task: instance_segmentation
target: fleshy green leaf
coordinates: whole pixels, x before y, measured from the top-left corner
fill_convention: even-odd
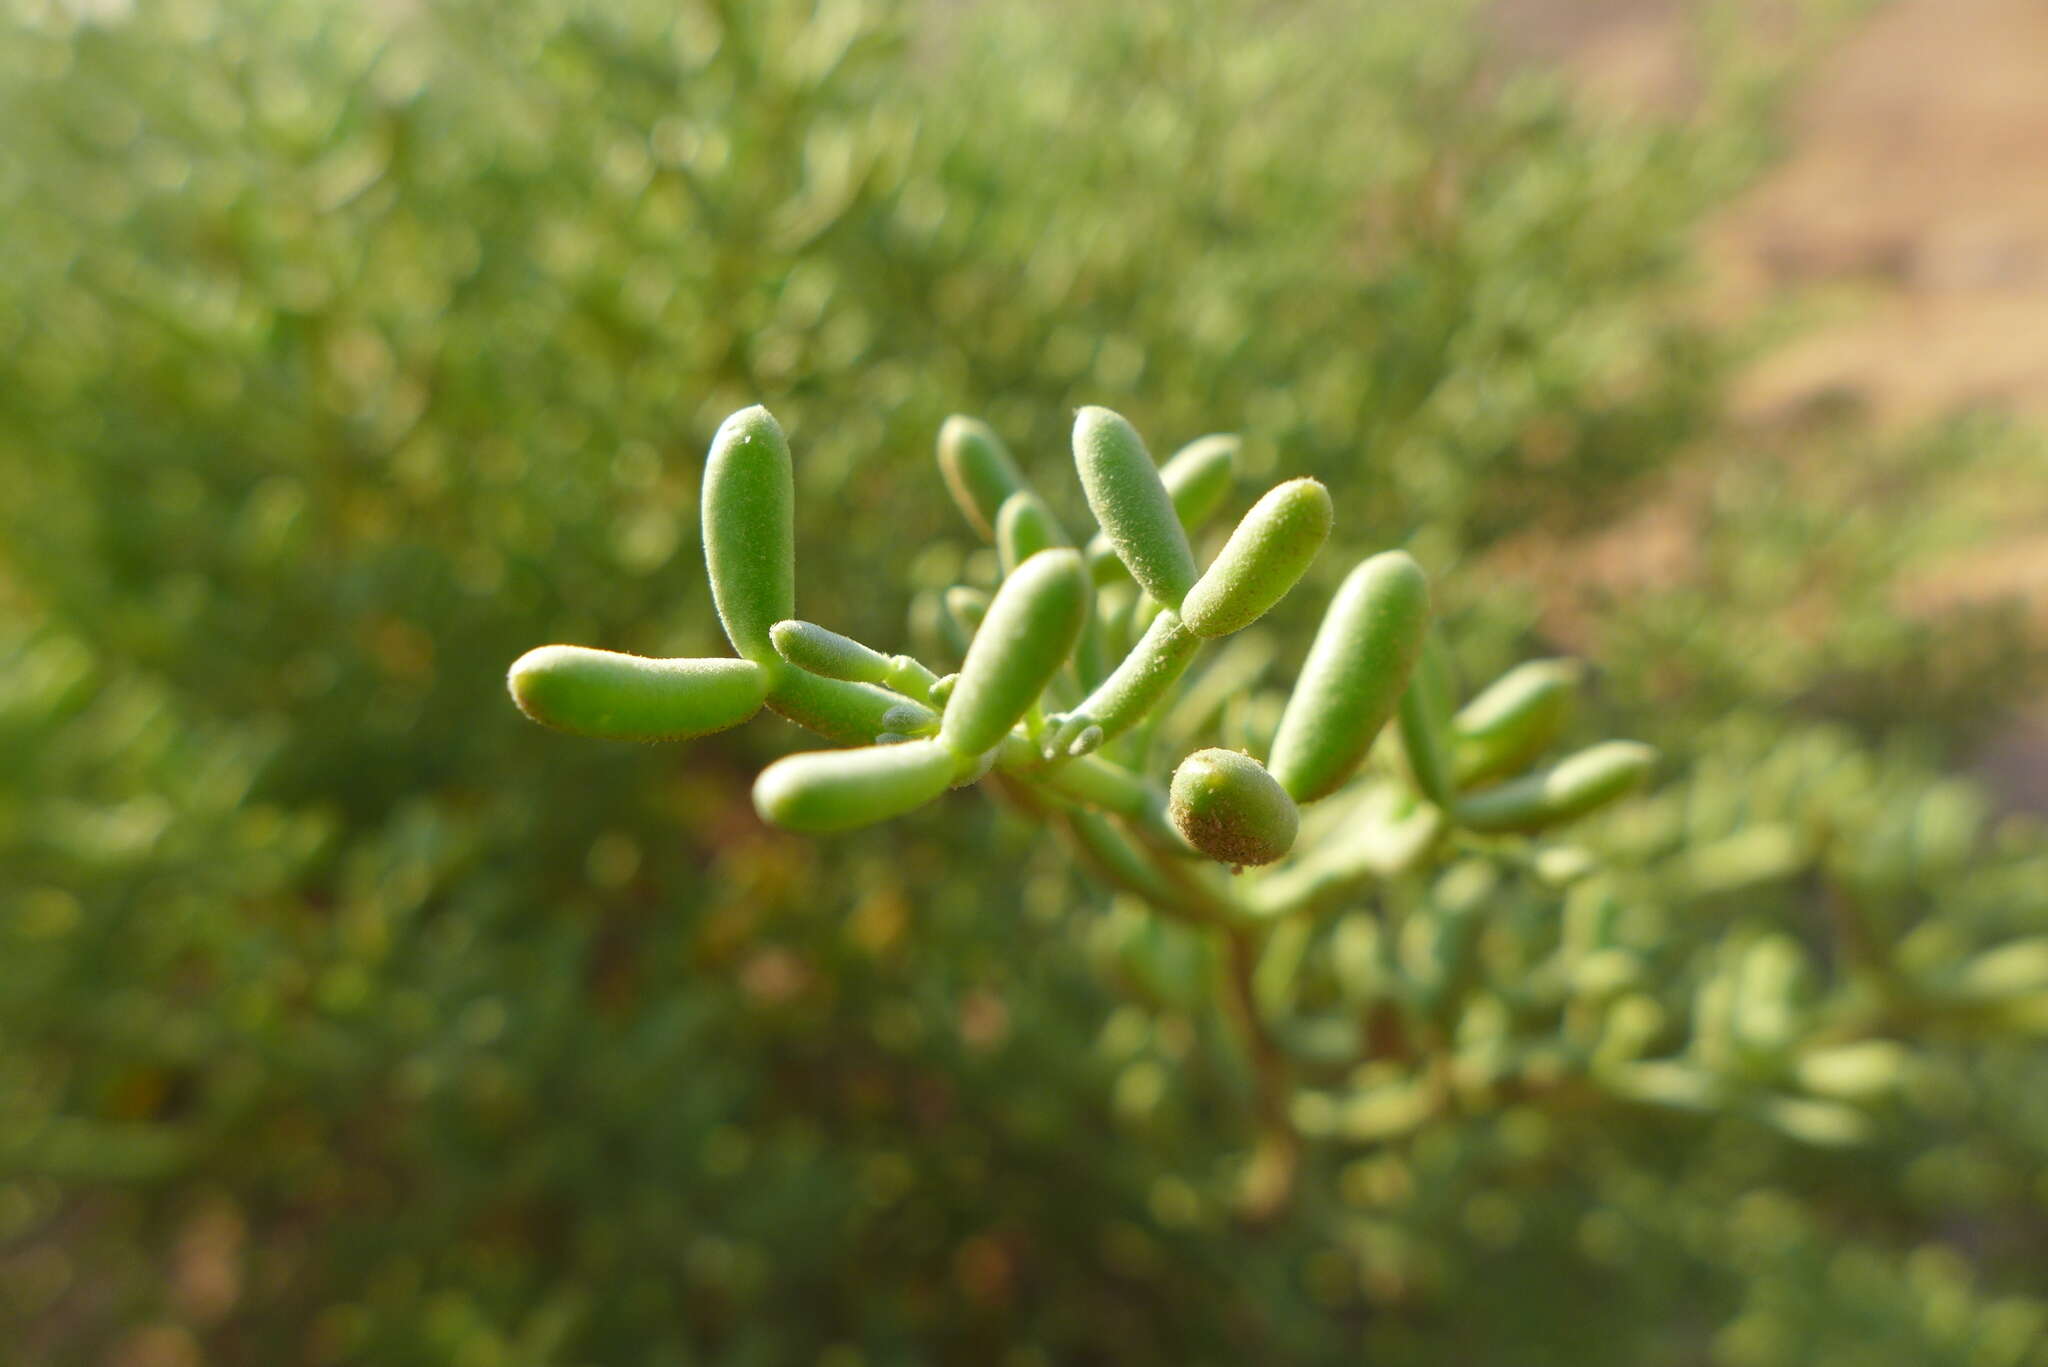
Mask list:
[[[940,625],[947,644],[956,656],[963,657],[987,611],[990,599],[986,592],[968,585],[953,585],[942,596]]]
[[[1347,576],[1325,613],[1296,686],[1283,711],[1270,752],[1272,773],[1283,788],[1299,803],[1317,800],[1343,787],[1363,761],[1410,682],[1432,612],[1427,579],[1419,565],[1403,551],[1389,551],[1364,560]]]
[[[1079,410],[1073,431],[1073,447],[1077,470],[1093,514],[1116,553],[1134,579],[1161,603],[1177,609],[1197,576],[1193,554],[1173,503],[1141,438],[1129,422],[1107,408],[1086,407]]]
[[[781,428],[765,408],[756,405],[727,417],[715,436],[704,469],[701,512],[704,550],[715,605],[728,638],[740,654],[775,671],[781,667],[769,634],[774,623],[794,616],[794,493],[791,454]]]
[[[1235,434],[1210,434],[1186,444],[1160,465],[1160,475],[1184,529],[1193,535],[1219,510],[1233,483],[1243,440]]]
[[[829,679],[873,683],[884,683],[891,673],[891,659],[857,641],[813,623],[790,619],[776,622],[770,631],[771,642],[783,661]]]
[[[1184,530],[1191,537],[1200,530],[1221,506],[1234,481],[1236,462],[1243,442],[1235,434],[1214,434],[1197,439],[1183,447],[1159,467],[1160,481],[1166,489]],[[1106,535],[1098,533],[1085,548],[1090,569],[1098,584],[1129,575]]]
[[[1426,631],[1418,660],[1397,706],[1397,720],[1405,758],[1419,790],[1435,804],[1451,811],[1456,801],[1456,782],[1452,764],[1450,722],[1455,703],[1450,661],[1436,630]]]
[[[947,417],[938,435],[937,457],[944,482],[962,514],[984,539],[994,540],[1000,507],[1009,496],[1028,487],[1001,439],[986,422],[962,415]]]
[[[1088,587],[1079,552],[1064,548],[1042,551],[1026,561],[1000,585],[973,640],[947,704],[940,739],[961,756],[976,755],[995,747],[1033,704],[1072,649],[1086,616]]]
[[[1633,741],[1609,741],[1589,748],[1547,769],[1462,798],[1455,810],[1459,823],[1473,830],[1490,833],[1539,831],[1575,819],[1621,797],[1644,782],[1654,765],[1656,753],[1652,747]]]
[[[960,763],[958,756],[935,740],[913,740],[900,743],[843,750],[814,751],[788,756],[769,765],[757,778],[753,791],[755,807],[765,821],[797,832],[820,833],[853,829],[896,817],[936,799],[952,784]]]
[[[1251,624],[1273,607],[1300,579],[1328,537],[1334,514],[1327,489],[1315,479],[1298,478],[1275,486],[1244,516],[1219,555],[1189,591],[1180,610],[1189,631],[1202,638],[1222,637]]]
[[[760,710],[769,687],[765,670],[746,659],[658,659],[568,645],[548,645],[526,652],[510,668],[507,685],[515,702],[531,719],[559,730],[587,736],[647,741],[684,739],[724,730],[748,720]]]
[[[1526,662],[1510,670],[1459,711],[1451,723],[1457,778],[1461,786],[1516,772],[1557,741],[1569,723],[1583,671],[1577,660],[1555,659]]]
[[[1068,537],[1041,497],[1029,490],[1018,490],[1005,500],[998,514],[996,526],[996,542],[1002,570],[1006,575],[1038,551],[1070,544]]]

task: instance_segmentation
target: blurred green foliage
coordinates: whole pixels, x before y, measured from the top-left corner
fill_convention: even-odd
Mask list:
[[[2024,1364],[2042,1353],[2048,1096],[2030,1021],[1895,1021],[1888,1111],[1860,1145],[1817,1146],[1825,1121],[1493,1109],[1323,1149],[1288,1220],[1242,1228],[1221,1196],[1242,1154],[1244,1085],[1169,993],[1116,998],[1092,963],[1128,931],[1031,827],[964,800],[860,837],[804,842],[761,829],[744,798],[773,727],[674,753],[572,742],[525,726],[502,700],[505,663],[539,639],[707,654],[714,620],[691,545],[698,460],[717,417],[770,401],[800,450],[801,610],[886,646],[906,630],[881,583],[944,584],[972,562],[951,536],[928,450],[945,412],[983,412],[1042,465],[1076,402],[1112,403],[1168,445],[1225,424],[1245,431],[1253,472],[1331,475],[1352,550],[1403,540],[1443,573],[1466,673],[1486,678],[1539,631],[1538,596],[1492,553],[1539,529],[1570,541],[1630,507],[1680,454],[1739,450],[1714,415],[1728,350],[1686,312],[1688,230],[1767,154],[1765,82],[1732,75],[1692,120],[1601,124],[1545,79],[1503,71],[1444,4],[1043,8],[736,0],[381,4],[5,0],[0,47],[0,756],[0,1332],[23,1361],[464,1363],[1323,1362]],[[1612,859],[1616,933],[1666,1020],[1753,945],[1836,984],[1821,927],[1853,905],[1914,971],[1939,976],[2048,921],[2048,838],[1940,769],[2021,675],[2008,637],[1901,615],[1903,578],[1991,514],[1930,504],[1957,463],[2039,458],[2027,437],[1964,426],[1882,450],[1851,432],[1808,440],[1856,471],[1903,472],[1853,512],[1735,469],[1710,522],[1710,579],[1626,585],[1598,608],[1604,729],[1647,734],[1681,760],[1661,796],[1587,834]],[[1805,636],[1781,633],[1791,584],[1818,601]],[[2038,994],[2027,959],[1975,970]]]

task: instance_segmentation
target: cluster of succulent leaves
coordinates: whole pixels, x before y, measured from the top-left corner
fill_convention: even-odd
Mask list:
[[[1230,493],[1239,441],[1222,433],[1194,440],[1160,467],[1128,420],[1101,406],[1079,409],[1072,433],[1073,460],[1098,529],[1078,548],[988,424],[956,415],[939,432],[937,464],[962,514],[994,546],[1000,579],[991,595],[961,583],[943,592],[938,611],[958,642],[959,670],[946,675],[796,617],[795,475],[789,444],[772,415],[758,405],[728,417],[711,443],[700,500],[707,575],[734,658],[655,659],[566,644],[537,647],[512,663],[507,686],[530,718],[577,735],[642,741],[695,738],[739,725],[766,707],[840,745],[777,759],[753,783],[754,806],[769,823],[812,834],[866,827],[927,805],[949,789],[992,779],[1024,809],[1054,821],[1106,884],[1163,917],[1209,929],[1228,1015],[1258,1079],[1264,1144],[1246,1198],[1262,1218],[1289,1195],[1299,1123],[1368,1140],[1416,1123],[1446,1102],[1448,1044],[1490,1003],[1500,1011],[1472,1086],[1556,1088],[1588,1071],[1586,1051],[1554,1048],[1562,1010],[1586,996],[1582,958],[1609,948],[1614,910],[1536,911],[1506,963],[1482,963],[1479,939],[1497,917],[1501,873],[1522,864],[1551,886],[1584,882],[1598,866],[1577,848],[1492,851],[1455,842],[1553,831],[1624,796],[1649,775],[1655,752],[1629,741],[1599,744],[1532,771],[1571,721],[1577,670],[1563,660],[1520,666],[1460,709],[1421,567],[1402,550],[1366,557],[1349,572],[1320,622],[1296,680],[1277,707],[1221,718],[1249,680],[1240,660],[1185,677],[1206,644],[1230,638],[1275,608],[1313,563],[1332,529],[1332,496],[1313,478],[1287,479],[1256,500],[1203,568],[1191,544]],[[1423,878],[1437,893],[1410,914],[1350,917],[1344,1008],[1309,1020],[1294,991],[1310,938],[1395,878]],[[1720,1077],[1651,1062],[1595,1078],[1623,1096],[1710,1107]],[[1394,1102],[1381,1086],[1352,1095],[1294,1094],[1295,1039],[1309,1063],[1336,1074],[1378,1061],[1405,1063]],[[1367,770],[1376,741],[1398,713],[1402,778]],[[1230,729],[1241,744],[1186,751],[1165,781],[1151,759],[1162,744],[1180,749]],[[1590,1061],[1634,1060],[1663,1025],[1661,1016]],[[1337,809],[1296,849],[1304,805]],[[1811,1120],[1821,1103],[1784,1099],[1777,1111]]]
[[[1158,469],[1135,428],[1107,408],[1081,408],[1073,428],[1074,461],[1100,529],[1078,550],[988,425],[956,415],[940,431],[937,462],[962,515],[994,545],[999,578],[993,595],[956,584],[939,601],[961,660],[951,675],[795,618],[794,469],[782,429],[758,406],[729,417],[712,443],[700,505],[712,592],[738,659],[670,660],[551,645],[521,655],[508,676],[513,699],[536,721],[590,737],[690,739],[744,722],[765,706],[843,746],[778,759],[753,784],[755,806],[766,821],[813,834],[900,817],[951,789],[990,778],[1024,811],[1055,824],[1105,885],[1145,909],[1112,932],[1121,966],[1145,993],[1193,1011],[1216,999],[1257,1077],[1264,1142],[1246,1197],[1263,1217],[1290,1186],[1299,1132],[1369,1143],[1412,1131],[1447,1109],[1485,1109],[1508,1099],[1604,1100],[1704,1114],[1736,1110],[1807,1143],[1844,1146],[1868,1139],[1873,1123],[1857,1104],[1901,1087],[1910,1054],[1891,1034],[1903,1028],[2003,1032],[2048,1029],[2048,936],[1969,948],[1842,889],[1828,937],[1829,974],[1790,932],[1751,926],[1726,935],[1678,998],[1656,978],[1673,902],[1740,892],[1811,865],[1809,836],[1752,810],[1723,830],[1639,820],[1613,865],[1581,845],[1497,838],[1548,835],[1624,796],[1649,774],[1652,750],[1609,741],[1527,773],[1569,726],[1580,671],[1568,660],[1514,668],[1461,709],[1420,567],[1399,550],[1365,558],[1342,581],[1290,689],[1250,694],[1253,672],[1223,658],[1180,686],[1203,644],[1236,634],[1279,603],[1320,552],[1331,527],[1330,495],[1313,479],[1283,481],[1255,502],[1202,570],[1190,542],[1229,491],[1236,439],[1200,437]],[[1926,792],[1906,830],[1881,830],[1857,861],[1954,868],[1967,860],[1980,816],[1967,791]],[[1203,930],[1177,967],[1159,948],[1153,917]],[[1366,766],[1383,727],[1399,713],[1399,765]],[[1152,757],[1226,737],[1237,745],[1186,752],[1164,783]],[[1629,897],[1630,875],[1663,856],[1678,867]],[[1301,842],[1301,807],[1331,799]],[[1333,1086],[1296,1092],[1297,1074],[1323,1075]],[[1809,777],[1826,767],[1797,754],[1790,769]]]
[[[764,828],[745,797],[778,732],[753,726],[673,751],[564,742],[489,704],[505,661],[535,640],[593,640],[652,656],[718,653],[691,525],[702,438],[743,402],[768,401],[803,452],[804,612],[864,640],[896,640],[901,599],[873,587],[914,546],[915,653],[938,660],[945,587],[995,588],[997,558],[950,541],[944,499],[924,496],[932,431],[965,405],[1034,455],[1060,448],[1073,404],[1105,401],[1161,434],[1239,418],[1247,476],[1315,475],[1338,494],[1334,539],[1293,596],[1209,657],[1248,672],[1220,723],[1248,746],[1272,661],[1304,659],[1316,615],[1366,548],[1407,544],[1436,574],[1452,662],[1472,681],[1567,648],[1502,550],[1527,531],[1597,531],[1683,453],[1752,454],[1714,419],[1724,350],[1682,309],[1687,231],[1769,145],[1748,107],[1605,126],[1545,81],[1503,72],[1437,0],[1351,8],[990,6],[550,0],[340,6],[320,0],[4,1],[0,21],[0,480],[29,494],[0,503],[0,1324],[27,1361],[1029,1361],[2016,1362],[2037,1351],[2047,1090],[2028,1024],[1913,1005],[2028,966],[1982,955],[2041,931],[2048,839],[1943,772],[2016,681],[1994,638],[1899,613],[1898,586],[1993,515],[1951,501],[1965,473],[2024,477],[2039,448],[1977,422],[1895,442],[1802,433],[1827,466],[1829,503],[1805,499],[1792,464],[1731,465],[1711,494],[1703,579],[1637,584],[1596,605],[1585,737],[1640,735],[1668,755],[1656,792],[1571,828],[1603,871],[1562,888],[1500,865],[1502,926],[1612,896],[1614,937],[1568,1040],[1641,1039],[1648,998],[1665,1019],[1639,1058],[1690,1057],[1694,1011],[1750,958],[1792,964],[1788,1034],[1744,1024],[1715,1110],[1458,1105],[1376,1141],[1337,1128],[1305,1149],[1290,1212],[1255,1230],[1235,1216],[1256,1093],[1216,1018],[1208,936],[1102,889],[1036,822],[960,799],[826,840]],[[1846,979],[1827,926],[1848,905],[1885,928],[1909,995],[1857,999],[1901,1066],[1849,1148],[1785,1139],[1767,1103],[1802,1088],[1799,1045],[1835,1025]],[[1339,916],[1301,948],[1290,1046],[1326,1040],[1363,935]],[[1390,885],[1404,915],[1462,894],[1419,876]],[[1305,1067],[1301,1091],[1341,1099],[1402,1077],[1327,1078]]]
[[[1170,793],[1138,767],[1087,761],[1096,752],[1140,759],[1173,702],[1187,714],[1173,732],[1200,729],[1228,697],[1217,688],[1183,701],[1176,688],[1205,643],[1232,636],[1273,609],[1309,568],[1332,528],[1332,499],[1320,482],[1302,477],[1275,486],[1247,512],[1205,570],[1199,570],[1189,538],[1229,494],[1239,441],[1222,433],[1194,441],[1159,469],[1134,427],[1110,409],[1082,408],[1073,429],[1075,462],[1100,527],[1083,556],[987,424],[956,415],[940,432],[938,462],[963,513],[996,547],[1001,578],[993,596],[961,583],[944,592],[938,609],[959,643],[960,670],[942,677],[927,666],[795,617],[794,471],[786,438],[770,413],[756,406],[727,418],[711,446],[701,499],[708,577],[735,658],[654,659],[575,646],[541,646],[514,662],[507,682],[518,705],[538,722],[588,736],[647,741],[695,738],[742,724],[766,706],[823,736],[858,748],[777,762],[754,785],[759,814],[788,829],[817,833],[886,821],[997,770],[1042,799],[1127,823],[1177,852],[1236,866],[1273,864],[1291,851],[1302,805],[1332,796],[1352,781],[1397,706],[1416,796],[1463,828],[1482,833],[1545,830],[1607,803],[1645,777],[1651,757],[1643,747],[1603,746],[1523,776],[1570,716],[1575,669],[1559,661],[1517,670],[1455,716],[1440,643],[1430,648],[1431,605],[1424,573],[1404,551],[1370,557],[1353,568],[1322,621],[1294,691],[1260,739],[1274,773],[1243,749],[1196,751],[1175,768]],[[1277,910],[1263,890],[1243,899]]]

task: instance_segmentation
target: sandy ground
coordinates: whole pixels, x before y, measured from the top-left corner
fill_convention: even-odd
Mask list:
[[[1818,399],[1852,397],[1887,421],[1923,418],[1966,404],[1994,403],[2048,418],[2048,3],[2043,0],[1890,0],[1826,55],[1793,103],[1788,158],[1712,226],[1705,242],[1735,304],[1794,291],[1829,291],[1832,319],[1752,372],[1737,397],[1738,414],[1761,419],[1784,415]],[[1568,65],[1594,100],[1613,107],[1669,107],[1688,94],[1693,5],[1676,0],[1499,0],[1494,21],[1511,46]]]
[[[1915,418],[1967,403],[1995,403],[2048,417],[2048,5],[2039,0],[1902,0],[1885,8],[1827,60],[1794,109],[1792,157],[1718,224],[1712,243],[1742,288],[1758,293],[1825,282],[1864,287],[1851,316],[1796,344],[1752,376],[1738,400],[1746,412],[1768,415],[1827,391],[1850,391],[1883,418]]]
[[[1976,406],[2048,421],[2048,0],[1889,0],[1858,21],[1801,83],[1789,111],[1786,157],[1705,230],[1703,245],[1718,282],[1711,308],[1737,318],[1768,300],[1810,301],[1815,324],[1755,364],[1734,391],[1734,417],[1762,431],[1780,430],[1812,409],[1850,405],[1892,428]],[[1691,95],[1698,0],[1496,0],[1491,17],[1512,51],[1566,66],[1593,102],[1618,111],[1682,109]],[[1901,609],[2016,596],[2048,626],[2048,472],[2011,490],[2012,514],[1999,537],[1935,567],[1909,594]],[[1628,578],[1683,576],[1689,542],[1689,473],[1681,469],[1667,497],[1593,543],[1562,549],[1578,590]],[[2048,812],[2048,707],[2015,720],[1976,767],[2010,804]],[[1758,0],[1761,32],[1774,22],[1769,0]]]

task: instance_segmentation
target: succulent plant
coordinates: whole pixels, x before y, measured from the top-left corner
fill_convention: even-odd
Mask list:
[[[711,443],[701,502],[705,556],[716,607],[737,659],[661,660],[553,644],[523,654],[508,677],[513,699],[536,721],[581,735],[643,740],[690,738],[742,723],[765,706],[834,744],[773,761],[754,783],[754,807],[768,823],[816,835],[887,821],[986,779],[1010,799],[1047,815],[1111,887],[1221,938],[1230,1010],[1261,1079],[1263,1201],[1285,1190],[1295,1144],[1284,1055],[1252,997],[1253,965],[1282,927],[1322,916],[1459,839],[1547,830],[1621,798],[1647,778],[1654,754],[1635,742],[1607,742],[1525,775],[1564,728],[1578,671],[1566,661],[1525,664],[1458,712],[1423,568],[1403,550],[1368,556],[1342,581],[1271,732],[1237,748],[1197,747],[1164,773],[1149,761],[1160,725],[1202,647],[1257,622],[1303,578],[1330,535],[1334,513],[1328,489],[1312,478],[1285,479],[1256,501],[1204,567],[1193,542],[1228,494],[1239,444],[1227,435],[1202,437],[1159,466],[1132,424],[1104,407],[1081,408],[1073,428],[1074,465],[1100,531],[1080,550],[988,424],[956,415],[941,426],[936,447],[942,480],[973,530],[994,544],[1001,575],[991,595],[965,583],[945,591],[939,613],[962,657],[952,674],[795,617],[794,471],[784,432],[764,407],[728,417]],[[1327,802],[1341,811],[1297,850],[1303,806]],[[1395,720],[1406,771],[1372,761],[1389,720]]]
[[[1074,547],[990,426],[956,415],[938,434],[943,481],[972,527],[998,545],[1003,579],[985,602],[967,585],[954,590],[966,644],[960,670],[951,676],[795,617],[794,474],[787,440],[764,407],[737,412],[718,429],[705,468],[702,508],[705,556],[717,611],[738,659],[656,660],[574,646],[546,645],[519,657],[508,676],[512,697],[532,719],[576,734],[640,740],[685,739],[741,724],[764,706],[847,748],[793,755],[768,766],[754,787],[762,818],[795,831],[826,832],[887,820],[995,772],[1052,807],[1114,818],[1140,862],[1168,867],[1194,904],[1231,908],[1243,899],[1205,878],[1193,855],[1236,866],[1276,862],[1291,846],[1301,804],[1328,798],[1356,779],[1389,717],[1397,714],[1419,797],[1441,809],[1446,829],[1538,831],[1621,797],[1648,774],[1652,752],[1630,742],[1598,746],[1545,771],[1460,795],[1455,782],[1495,780],[1527,766],[1560,731],[1576,671],[1564,661],[1525,665],[1454,718],[1440,667],[1433,670],[1429,584],[1405,551],[1382,552],[1357,565],[1334,598],[1270,742],[1271,774],[1252,753],[1204,749],[1180,765],[1172,808],[1160,780],[1107,748],[1160,713],[1204,643],[1252,625],[1303,577],[1331,531],[1332,500],[1320,481],[1300,477],[1277,484],[1253,505],[1206,568],[1198,568],[1190,538],[1226,493],[1237,445],[1227,437],[1203,438],[1160,468],[1129,421],[1103,407],[1082,408],[1073,427],[1075,465],[1100,531],[1091,556],[1104,565],[1103,545],[1143,594],[1129,616],[1111,611],[1105,573]],[[1122,659],[1093,679],[1076,651],[1087,637],[1092,660]]]

